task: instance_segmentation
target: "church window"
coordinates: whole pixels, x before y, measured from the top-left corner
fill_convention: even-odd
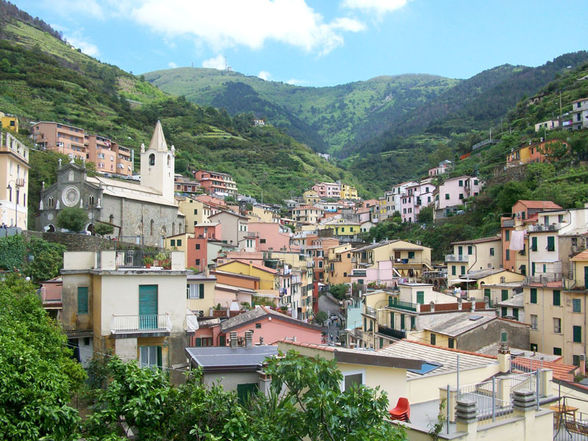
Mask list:
[[[154,233],[154,220],[151,220],[150,225],[150,235],[152,236]]]
[[[48,208],[54,208],[55,206],[55,199],[53,197],[49,197],[47,201],[47,204]]]
[[[175,223],[176,222],[172,223],[172,235],[175,235],[176,233],[176,228]]]
[[[168,155],[167,158],[167,163],[168,167],[170,166],[171,162],[171,155]]]
[[[88,205],[90,206],[94,206],[95,204],[95,199],[93,195],[90,195],[88,199]]]
[[[154,166],[155,164],[155,154],[153,153],[152,152],[149,156],[149,164],[150,166]]]

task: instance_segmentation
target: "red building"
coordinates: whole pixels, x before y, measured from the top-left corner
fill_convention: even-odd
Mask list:
[[[224,173],[203,170],[199,170],[194,173],[194,178],[199,182],[201,186],[207,193],[212,194],[218,193],[219,194],[223,194],[231,196],[237,196],[237,186],[231,175]]]

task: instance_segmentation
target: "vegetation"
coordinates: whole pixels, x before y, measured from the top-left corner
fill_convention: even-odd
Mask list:
[[[337,370],[333,361],[306,358],[290,351],[285,357],[268,361],[266,372],[273,379],[269,395],[253,394],[245,401],[239,400],[235,393],[226,392],[217,384],[207,387],[201,381],[200,371],[190,373],[185,384],[176,387],[170,386],[167,373],[157,369],[141,369],[134,363],[124,363],[114,356],[102,368],[92,369],[99,374],[92,382],[97,387],[104,387],[91,392],[94,399],[93,412],[84,423],[84,435],[87,440],[119,439],[123,435],[119,422],[122,417],[140,440],[253,440],[268,441],[279,440],[290,441],[306,439],[316,441],[403,440],[404,434],[386,421],[388,402],[386,396],[375,390],[360,386],[344,392],[340,392],[341,372]]]
[[[76,207],[65,207],[60,210],[57,216],[57,226],[66,230],[77,233],[83,231],[88,222],[88,216],[87,211],[82,208]]]
[[[47,280],[56,277],[63,266],[63,255],[65,248],[63,245],[49,242],[35,236],[26,239],[21,235],[8,236],[0,239],[0,269],[11,270],[15,270],[30,278],[35,282]]]
[[[343,300],[346,298],[349,288],[347,284],[339,284],[335,285],[332,285],[329,287],[329,291],[335,298],[339,300]]]
[[[0,285],[0,379],[0,421],[4,440],[42,439],[65,440],[74,439],[78,428],[79,418],[77,411],[69,405],[73,393],[79,389],[85,377],[84,369],[71,357],[72,352],[67,346],[67,339],[60,328],[44,311],[33,285],[17,275],[10,275]]]

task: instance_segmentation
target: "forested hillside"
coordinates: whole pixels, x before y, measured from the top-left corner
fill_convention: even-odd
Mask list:
[[[0,43],[0,111],[17,115],[21,118],[21,126],[25,135],[30,121],[47,120],[69,123],[111,138],[138,151],[140,143],[148,143],[156,120],[161,119],[168,142],[175,145],[177,150],[176,171],[182,174],[201,167],[233,174],[241,192],[260,197],[263,189],[265,200],[275,202],[295,194],[299,194],[318,180],[331,180],[342,179],[361,188],[361,184],[348,173],[318,157],[313,151],[272,127],[253,127],[253,115],[230,116],[225,110],[194,105],[181,98],[171,97],[147,82],[114,66],[102,63],[76,50],[60,39],[55,32],[49,33],[38,19],[32,19],[22,12],[1,16],[0,32],[3,37]]]

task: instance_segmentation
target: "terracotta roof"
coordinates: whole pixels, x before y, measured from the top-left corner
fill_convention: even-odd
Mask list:
[[[555,361],[539,361],[523,357],[518,357],[513,360],[514,364],[530,369],[534,367],[548,368],[553,370],[553,378],[566,381],[573,382],[575,373],[579,368],[573,365],[568,365],[563,363],[561,357]]]
[[[586,250],[581,252],[569,260],[576,261],[588,261],[588,250]]]
[[[520,200],[516,203],[521,203],[527,207],[527,208],[540,209],[562,209],[562,207],[555,203],[551,201],[544,201],[524,200]]]
[[[226,333],[232,329],[240,327],[248,323],[254,322],[265,317],[270,316],[273,318],[296,325],[313,329],[321,333],[323,329],[318,326],[307,323],[278,312],[264,306],[261,306],[226,320],[221,323],[221,332]]]
[[[268,267],[255,263],[250,263],[246,261],[239,259],[235,259],[227,262],[223,264],[218,266],[217,269],[222,268],[222,267],[234,262],[238,262],[244,265],[250,266],[255,268],[272,274],[276,274],[278,271]]]
[[[469,240],[461,241],[451,242],[451,245],[475,244],[480,243],[490,242],[494,241],[501,240],[500,234],[495,236],[488,237],[482,238]]]

